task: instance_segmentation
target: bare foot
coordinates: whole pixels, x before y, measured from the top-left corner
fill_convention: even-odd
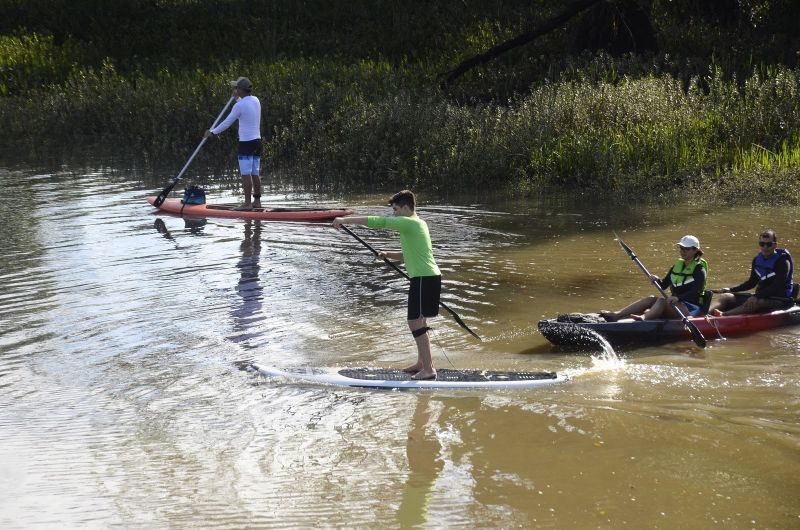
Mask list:
[[[255,200],[252,205],[253,208],[261,208],[262,206],[260,200]]]
[[[435,380],[437,375],[435,370],[426,370],[422,371],[419,371],[410,378],[416,380]]]
[[[599,313],[602,318],[608,322],[615,322],[619,319],[618,318],[615,312],[607,311],[600,311],[600,313]]]
[[[251,203],[247,202],[246,202],[240,206],[235,208],[235,210],[240,211],[246,210],[250,210],[253,208],[252,207]]]
[[[416,364],[409,366],[402,369],[403,372],[408,373],[416,373],[420,371],[421,367],[422,366],[418,363],[414,363]]]

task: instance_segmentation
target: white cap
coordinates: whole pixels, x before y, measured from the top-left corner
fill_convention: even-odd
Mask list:
[[[679,246],[684,247],[690,248],[688,247],[693,247],[700,250],[700,243],[698,238],[692,235],[686,235],[681,238],[681,240],[675,245]]]

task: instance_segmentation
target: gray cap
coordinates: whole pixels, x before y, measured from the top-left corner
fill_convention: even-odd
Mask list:
[[[230,87],[248,90],[252,90],[252,82],[248,78],[244,77],[240,77],[235,81],[230,81]]]

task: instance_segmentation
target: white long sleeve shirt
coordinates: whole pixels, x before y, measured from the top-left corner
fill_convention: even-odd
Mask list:
[[[234,105],[230,113],[223,122],[211,130],[212,134],[217,135],[229,128],[237,119],[239,120],[238,135],[240,141],[248,141],[261,138],[260,130],[261,112],[261,107],[259,99],[251,94],[238,100]]]

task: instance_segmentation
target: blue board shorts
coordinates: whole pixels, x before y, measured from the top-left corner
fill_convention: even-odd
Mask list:
[[[237,156],[239,163],[240,172],[244,176],[250,175],[255,176],[259,176],[260,172],[261,150],[261,139],[256,139],[247,141],[240,141],[237,152]]]

